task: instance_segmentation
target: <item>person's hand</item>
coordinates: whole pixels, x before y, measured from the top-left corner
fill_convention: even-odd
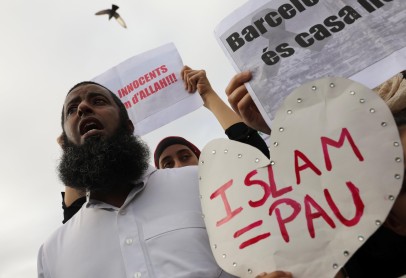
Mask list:
[[[252,76],[250,72],[243,72],[234,76],[231,80],[226,89],[226,93],[228,97],[228,101],[233,109],[241,118],[244,122],[246,124],[252,128],[267,134],[270,134],[271,130],[260,113],[257,107],[249,94],[247,89],[244,84],[250,80]]]
[[[293,278],[292,273],[288,272],[280,271],[273,271],[275,272],[268,273],[264,272],[256,276],[256,278]]]
[[[208,94],[215,94],[214,90],[213,90],[204,70],[194,70],[189,67],[185,65],[182,69],[181,71],[181,75],[182,79],[184,82],[185,88],[189,93],[193,93],[197,90],[202,98],[206,107],[206,101]]]

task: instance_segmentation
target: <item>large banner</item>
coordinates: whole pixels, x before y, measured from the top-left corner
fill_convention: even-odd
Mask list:
[[[254,77],[247,88],[269,125],[286,95],[302,84],[321,77],[336,76],[352,79],[372,88],[399,72],[405,69],[406,61],[406,1],[401,0],[251,0],[228,16],[216,27],[215,34],[221,46],[237,71],[251,70]]]
[[[126,107],[135,128],[135,134],[139,135],[143,135],[160,127],[184,115],[193,111],[202,106],[202,102],[201,97],[197,94],[190,94],[185,89],[180,74],[183,64],[180,56],[174,44],[170,43],[130,58],[93,79],[93,81],[97,82],[107,87],[119,97]]]

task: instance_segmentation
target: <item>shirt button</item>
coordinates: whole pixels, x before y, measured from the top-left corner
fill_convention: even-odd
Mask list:
[[[131,245],[133,243],[133,239],[129,238],[128,237],[125,241],[125,242],[127,245]]]
[[[125,215],[126,214],[126,210],[124,208],[122,211],[121,209],[119,213],[122,215]]]
[[[141,277],[141,273],[140,272],[136,272],[134,275],[134,278],[140,278]]]

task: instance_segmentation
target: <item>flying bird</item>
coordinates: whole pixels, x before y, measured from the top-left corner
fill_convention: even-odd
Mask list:
[[[102,15],[107,14],[109,17],[109,21],[113,16],[117,21],[122,27],[127,28],[127,27],[124,21],[116,11],[120,8],[116,5],[112,4],[112,8],[110,9],[102,10],[96,13],[95,15]]]

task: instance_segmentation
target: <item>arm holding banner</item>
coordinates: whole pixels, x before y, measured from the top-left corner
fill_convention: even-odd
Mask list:
[[[226,89],[226,93],[228,97],[229,102],[234,111],[241,117],[246,124],[252,128],[267,134],[271,134],[271,130],[263,118],[248,92],[244,84],[250,80],[252,76],[250,72],[243,72],[234,76],[231,80],[229,84]]]
[[[213,89],[208,79],[204,70],[194,70],[187,66],[184,66],[181,72],[182,78],[185,84],[185,89],[190,93],[194,92],[197,90],[202,98],[205,107],[211,111],[215,116],[221,125],[224,130],[237,123],[241,122],[241,118],[228,107],[221,99]]]
[[[211,111],[220,123],[229,139],[248,144],[257,148],[269,158],[269,151],[267,145],[258,133],[256,129],[251,128],[241,121],[242,120],[230,107],[226,105],[213,89],[208,79],[204,70],[194,70],[187,66],[184,66],[181,72],[182,78],[185,84],[185,89],[191,93],[195,92],[197,90],[202,98],[205,107]]]

